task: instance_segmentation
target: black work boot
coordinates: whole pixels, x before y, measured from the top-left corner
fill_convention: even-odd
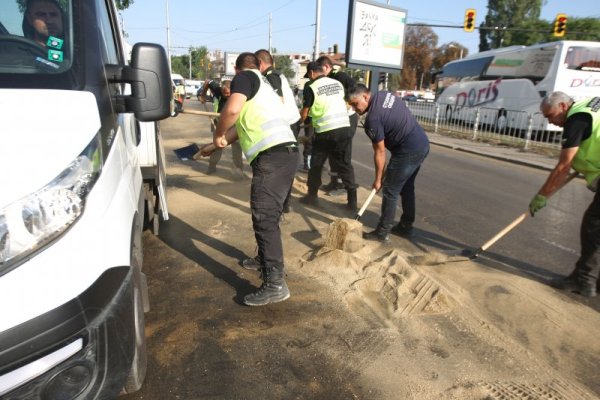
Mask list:
[[[357,202],[357,190],[358,189],[355,188],[351,189],[347,189],[347,206],[346,204],[347,209],[353,212],[354,212],[358,211]]]
[[[578,278],[573,272],[572,274],[564,278],[555,279],[550,282],[550,286],[562,290],[579,294],[585,297],[595,297],[597,294],[596,285],[591,283],[585,282]]]
[[[363,238],[369,240],[375,240],[380,242],[385,243],[389,242],[389,235],[387,232],[383,232],[378,228],[373,231],[364,233],[363,234]]]
[[[401,221],[395,226],[391,229],[391,233],[403,237],[408,237],[412,236],[412,234],[413,228],[411,224],[406,224]]]
[[[244,303],[249,306],[259,306],[284,301],[290,297],[290,293],[284,279],[284,273],[283,268],[280,269],[272,266],[262,268],[261,270],[263,282],[259,289],[254,293],[244,296]]]
[[[307,195],[301,198],[300,199],[299,201],[304,204],[309,205],[316,207],[320,206],[319,205],[319,201],[317,196],[315,195],[307,194]]]
[[[321,186],[321,189],[325,191],[326,192],[328,192],[344,188],[344,184],[339,180],[337,176],[333,176],[332,175],[331,180],[328,184]]]
[[[246,269],[258,271],[262,269],[262,264],[258,255],[255,257],[251,258],[247,258],[243,260],[242,259],[241,266]]]

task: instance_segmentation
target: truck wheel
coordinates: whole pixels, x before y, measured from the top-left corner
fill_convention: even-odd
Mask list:
[[[147,355],[145,331],[145,322],[144,313],[149,310],[149,305],[147,301],[147,286],[145,280],[145,275],[141,272],[143,261],[143,246],[140,223],[138,222],[133,226],[131,249],[131,266],[134,275],[133,278],[134,286],[133,290],[134,300],[133,308],[135,349],[130,371],[124,386],[125,393],[132,393],[140,389],[145,378],[147,367]]]
[[[141,290],[136,282],[134,289],[134,298],[135,350],[132,363],[131,368],[124,387],[124,391],[127,393],[132,393],[139,390],[141,388],[145,378],[147,366],[147,354],[145,332],[145,328],[144,309]]]

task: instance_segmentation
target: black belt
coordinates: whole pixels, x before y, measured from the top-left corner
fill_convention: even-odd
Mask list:
[[[290,153],[297,152],[299,151],[297,145],[293,144],[284,144],[282,145],[277,145],[263,151],[262,153],[279,152],[286,152]]]

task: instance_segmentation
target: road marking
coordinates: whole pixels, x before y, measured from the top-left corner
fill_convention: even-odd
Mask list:
[[[561,245],[557,243],[544,239],[542,239],[542,241],[553,246],[558,248],[564,251],[568,252],[572,254],[578,255],[579,253],[578,251]]]

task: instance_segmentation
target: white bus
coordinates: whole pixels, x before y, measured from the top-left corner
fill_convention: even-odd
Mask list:
[[[436,101],[440,106],[441,113],[447,120],[474,123],[477,117],[480,125],[490,126],[500,131],[509,130],[526,130],[531,122],[533,131],[561,131],[559,127],[548,123],[539,110],[541,100],[545,95],[555,91],[563,91],[576,99],[597,96],[600,91],[600,42],[574,41],[558,41],[530,46],[515,46],[482,52],[462,59],[449,62],[435,76],[437,91]],[[528,115],[533,116],[530,122]]]

